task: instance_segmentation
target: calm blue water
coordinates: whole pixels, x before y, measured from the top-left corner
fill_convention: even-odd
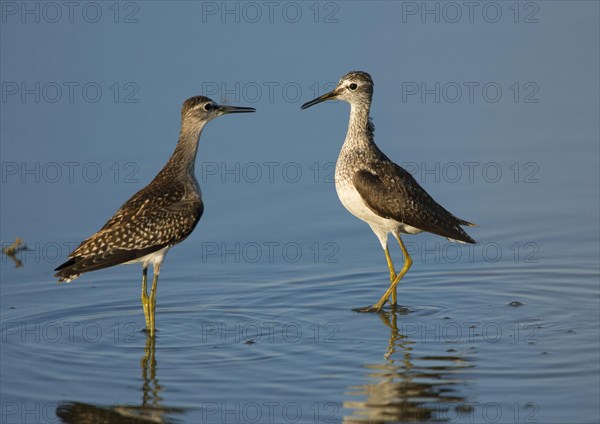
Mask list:
[[[2,1],[0,150],[2,166],[0,236],[3,248],[20,236],[30,250],[0,260],[0,363],[1,423],[48,422],[332,423],[336,422],[591,423],[600,417],[599,163],[598,2],[586,2],[491,2],[460,14],[443,2],[383,2],[275,3],[271,14],[263,3],[157,2],[83,3],[70,11],[37,4]],[[412,173],[437,200],[460,217],[480,224],[469,232],[480,244],[462,247],[427,233],[403,238],[415,263],[399,287],[400,309],[362,315],[351,310],[377,301],[388,285],[388,273],[378,241],[365,224],[352,217],[338,202],[331,176],[347,125],[348,105],[329,102],[301,112],[300,105],[325,91],[351,68],[371,72],[376,83],[373,112],[378,146]],[[153,178],[175,146],[182,100],[201,92],[225,103],[257,107],[257,114],[222,117],[208,125],[201,138],[196,171],[207,209],[194,234],[167,254],[158,289],[156,341],[147,342],[140,303],[140,266],[117,267],[85,275],[71,284],[56,285],[52,271],[79,241],[96,231],[127,198]],[[399,269],[402,252],[391,244],[391,253]]]

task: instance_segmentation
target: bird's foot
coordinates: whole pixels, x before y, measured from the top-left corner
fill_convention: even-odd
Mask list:
[[[382,311],[382,306],[374,305],[370,306],[369,306],[361,308],[357,308],[353,309],[353,311],[361,313],[377,313]]]
[[[401,305],[396,304],[392,304],[390,307],[391,311],[394,312],[402,314],[406,314],[410,312],[409,308]]]

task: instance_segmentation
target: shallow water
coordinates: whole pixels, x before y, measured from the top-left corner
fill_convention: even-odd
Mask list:
[[[1,422],[225,422],[328,423],[332,422],[591,423],[600,418],[599,295],[599,184],[597,24],[598,5],[592,2],[535,2],[541,10],[538,25],[439,24],[398,23],[399,5],[338,2],[340,22],[322,26],[305,19],[297,25],[207,22],[191,24],[198,5],[181,3],[184,13],[161,2],[139,4],[141,21],[134,27],[80,24],[82,41],[96,47],[108,61],[123,63],[110,77],[126,82],[136,74],[142,101],[133,105],[118,103],[2,101],[2,191],[1,238],[3,248],[21,236],[30,250],[18,252],[14,260],[3,254],[0,264],[1,374]],[[208,81],[236,81],[230,59],[249,63],[245,81],[297,81],[304,89],[301,100],[230,98],[229,103],[257,107],[255,115],[223,117],[209,124],[202,136],[196,170],[207,208],[194,234],[167,254],[158,288],[156,341],[147,341],[140,301],[140,266],[117,267],[85,275],[70,284],[56,285],[52,273],[77,243],[99,228],[121,203],[153,177],[173,149],[180,102]],[[345,133],[348,105],[326,104],[300,112],[300,103],[311,99],[311,78],[335,80],[356,66],[374,73],[376,87],[373,110],[378,144],[391,158],[405,166],[439,202],[460,217],[480,224],[467,230],[480,244],[457,245],[427,233],[403,238],[415,263],[399,287],[399,307],[379,314],[357,313],[353,309],[374,303],[388,286],[388,273],[379,243],[368,227],[348,214],[338,202],[330,175]],[[10,22],[2,27],[2,79],[94,79],[95,53],[80,50],[63,25],[33,25]],[[534,81],[540,86],[539,102],[399,102],[398,74],[405,80],[498,81],[508,94],[510,81]],[[222,74],[200,77],[186,68],[203,69],[201,57],[184,56],[192,27],[203,41],[218,30],[222,36],[203,53],[212,57]],[[55,50],[56,39],[66,53],[38,74],[21,52]],[[168,63],[145,63],[144,37],[150,37],[158,52],[182,63],[183,75]],[[258,46],[277,48],[280,43],[299,46],[294,54],[283,48],[280,68],[259,68],[271,55]],[[158,24],[184,19],[165,40],[152,37]],[[377,31],[357,38],[353,28],[366,21],[378,22]],[[120,51],[95,45],[101,37],[118,37]],[[451,44],[464,46],[466,54],[451,60],[444,56]],[[79,163],[72,180],[67,179],[65,160]],[[313,64],[335,51],[340,63]],[[79,172],[86,166],[103,171],[100,179]],[[391,253],[399,269],[402,252],[391,243]],[[399,63],[377,52],[401,52]],[[365,59],[347,59],[355,50],[365,51]],[[232,49],[231,58],[218,55],[221,48]],[[55,163],[63,170],[62,178],[54,178]],[[155,79],[174,81],[164,88]],[[406,36],[414,42],[397,45]]]
[[[532,248],[514,247],[536,239],[525,225],[496,235],[484,225],[471,231],[481,242],[471,251],[428,235],[405,237],[416,261],[399,290],[400,308],[377,315],[356,313],[351,309],[374,302],[385,288],[387,276],[384,259],[368,227],[346,215],[340,205],[336,222],[292,227],[285,236],[238,240],[241,246],[294,243],[303,253],[299,260],[274,249],[272,262],[266,253],[255,263],[249,247],[224,256],[207,254],[202,230],[209,230],[208,217],[192,237],[169,254],[160,280],[157,312],[158,332],[155,345],[149,346],[143,331],[143,317],[139,302],[139,269],[135,266],[114,268],[86,276],[69,285],[52,284],[51,265],[22,251],[23,268],[15,268],[5,256],[2,268],[2,375],[3,413],[6,422],[45,421],[83,422],[91,416],[108,423],[125,414],[167,421],[204,422],[355,422],[422,421],[477,422],[585,422],[598,413],[598,364],[597,251],[590,242],[581,241],[565,251],[570,239],[541,236]],[[271,206],[274,217],[285,212],[283,204]],[[326,242],[338,249],[326,261]],[[236,239],[225,239],[233,252]],[[295,219],[305,219],[300,206]],[[72,227],[86,227],[83,218]],[[322,258],[315,261],[315,248]],[[482,254],[485,243],[492,247]]]

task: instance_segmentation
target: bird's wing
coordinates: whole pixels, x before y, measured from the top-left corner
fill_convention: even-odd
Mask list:
[[[386,218],[390,218],[407,225],[448,238],[469,243],[476,243],[460,226],[471,224],[456,217],[441,206],[420,186],[410,173],[392,162],[386,162],[368,170],[364,169],[356,172],[353,177],[353,183],[366,205],[375,213]]]
[[[197,198],[185,200],[185,187],[171,187],[150,197],[135,195],[119,209],[111,219],[95,234],[82,242],[69,256],[70,260],[56,269],[60,272],[56,276],[62,276],[68,273],[77,274],[128,262],[175,244],[185,238],[193,231],[203,212],[203,202]]]
[[[111,250],[142,250],[154,247],[159,249],[167,245],[172,245],[188,236],[198,221],[203,210],[201,202],[179,202],[176,206],[164,207],[150,210],[142,214],[129,214],[119,217],[118,224],[106,226],[97,233],[84,241],[69,257],[86,256],[105,253]]]

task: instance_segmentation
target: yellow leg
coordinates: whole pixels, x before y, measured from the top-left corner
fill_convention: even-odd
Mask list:
[[[149,331],[150,337],[154,337],[155,329],[155,315],[156,297],[157,287],[160,270],[160,265],[155,265],[153,271],[153,279],[152,286],[150,294],[149,303],[149,316],[150,326]]]
[[[404,256],[404,264],[402,269],[390,286],[386,292],[375,305],[371,308],[377,311],[381,310],[381,309],[391,295],[395,298],[396,290],[396,286],[406,273],[412,264],[412,260],[409,255],[399,235],[396,235],[397,239],[399,243]]]
[[[384,250],[387,262],[388,267],[390,272],[390,284],[393,284],[397,276],[396,272],[395,271],[393,263],[391,258],[389,252],[387,245],[386,246]],[[396,305],[397,303],[397,299],[396,290],[394,290],[392,294],[392,305]]]
[[[150,323],[149,312],[149,298],[147,292],[147,268],[143,268],[142,289],[141,299],[146,323],[146,330],[149,331]]]

